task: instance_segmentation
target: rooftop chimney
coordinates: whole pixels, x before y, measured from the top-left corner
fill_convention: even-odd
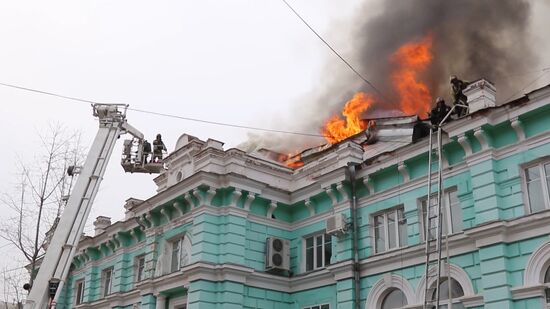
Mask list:
[[[134,198],[130,198],[126,200],[124,207],[126,209],[125,214],[125,220],[127,220],[135,216],[135,212],[133,210],[134,206],[135,206],[143,202],[143,200],[138,199]]]
[[[94,236],[96,236],[104,232],[106,228],[110,226],[111,224],[111,218],[109,217],[102,216],[98,216],[94,222],[94,224],[93,222],[95,228],[94,231]]]
[[[487,80],[483,78],[471,83],[463,92],[468,98],[469,112],[472,113],[487,108],[496,106],[496,88],[492,83]]]

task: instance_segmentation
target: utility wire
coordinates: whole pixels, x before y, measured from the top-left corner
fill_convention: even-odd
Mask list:
[[[128,110],[165,117],[178,119],[221,126],[231,127],[245,129],[268,132],[306,136],[315,137],[324,137],[323,135],[312,133],[281,130],[264,128],[242,125],[220,122],[182,116],[171,114],[155,112],[141,109],[132,108],[128,108]],[[108,103],[100,102],[68,96],[46,91],[9,84],[0,82],[0,85],[21,90],[42,94],[61,98],[69,100],[93,104],[115,104],[113,103]]]
[[[284,3],[310,30],[326,45],[338,58],[364,82],[378,93],[384,99],[389,101],[379,89],[372,83],[368,80],[360,73],[344,58],[315,30],[286,0],[282,0]]]
[[[150,111],[132,108],[128,108],[128,110],[149,114],[165,117],[178,119],[197,122],[215,125],[222,126],[238,128],[254,130],[269,132],[278,133],[298,135],[308,136],[315,137],[325,137],[322,135],[313,133],[299,132],[290,131],[273,129],[261,128],[243,125],[225,123],[213,121],[187,117],[169,114]]]

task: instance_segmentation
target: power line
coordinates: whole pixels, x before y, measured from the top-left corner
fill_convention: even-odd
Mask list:
[[[324,137],[323,135],[312,133],[291,131],[256,127],[243,125],[220,122],[182,116],[172,114],[155,112],[141,109],[132,108],[128,108],[128,110],[164,117],[209,124],[214,125],[261,131],[275,133],[298,135],[314,137]],[[60,94],[16,85],[4,83],[0,83],[0,85],[21,90],[57,97],[69,100],[93,104],[115,104],[113,103],[108,103],[89,100]]]
[[[282,0],[286,5],[305,25],[325,44],[344,64],[351,70],[363,81],[373,89],[383,98],[389,101],[377,87],[376,87],[360,73],[344,58],[311,26],[286,0]]]

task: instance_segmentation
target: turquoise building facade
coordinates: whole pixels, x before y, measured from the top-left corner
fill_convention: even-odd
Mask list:
[[[428,192],[428,138],[411,143],[411,117],[378,120],[379,135],[374,144],[361,134],[339,143],[310,149],[302,153],[303,167],[291,168],[273,159],[274,154],[265,149],[249,153],[236,149],[223,150],[223,143],[213,140],[203,141],[184,134],[166,159],[167,170],[154,179],[159,192],[146,200],[129,199],[126,204],[126,219],[112,224],[105,217],[96,219],[96,235],[82,238],[59,308],[186,308],[190,309],[217,308],[310,309],[361,308],[422,308],[425,282],[430,286],[436,283],[431,276],[425,277],[425,256],[423,214],[430,198]],[[549,307],[550,261],[550,85],[496,107],[490,102],[463,118],[444,125],[443,156],[433,162],[433,172],[440,163],[443,167],[445,249],[442,276],[442,305],[449,306],[448,294],[452,296],[452,308],[520,309]],[[281,271],[266,270],[266,242],[268,238],[288,239],[289,269]],[[345,232],[326,235],[327,219],[342,213],[348,222]]]

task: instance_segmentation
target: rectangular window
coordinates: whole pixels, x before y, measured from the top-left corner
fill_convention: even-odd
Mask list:
[[[171,242],[171,266],[170,268],[171,272],[174,272],[180,269],[180,265],[181,245],[181,239],[178,239]]]
[[[458,199],[456,190],[444,191],[441,197],[442,201],[441,209],[442,235],[457,233],[463,231],[463,221],[461,205]],[[430,213],[429,226],[429,231],[430,239],[434,239],[436,235],[437,231],[437,193],[431,195],[429,201],[430,204],[429,209]],[[428,208],[428,199],[424,197],[421,201],[421,216],[420,221],[422,224],[422,234],[425,241],[426,228],[425,224]]]
[[[76,290],[75,304],[78,305],[82,304],[83,302],[84,295],[85,283],[84,279],[82,279],[75,282],[75,292]]]
[[[319,234],[305,238],[305,253],[306,271],[310,271],[316,269],[322,268],[330,264],[330,260],[332,255],[332,249],[331,236],[324,234]]]
[[[392,249],[407,246],[407,227],[406,220],[404,217],[404,212],[402,207],[398,207],[373,215],[374,245],[376,253],[383,252]]]
[[[112,267],[105,269],[102,271],[101,278],[102,296],[104,297],[110,294],[111,292],[112,281],[113,269]]]
[[[525,169],[526,186],[528,195],[528,201],[529,211],[532,213],[538,212],[550,208],[550,162],[543,162]]]
[[[302,308],[304,309],[330,309],[330,305],[328,304],[323,304],[321,305],[315,305]]]
[[[136,277],[135,278],[136,282],[139,282],[143,280],[144,279],[145,263],[145,255],[140,255],[135,258],[135,263],[134,265]]]

